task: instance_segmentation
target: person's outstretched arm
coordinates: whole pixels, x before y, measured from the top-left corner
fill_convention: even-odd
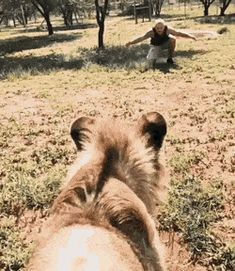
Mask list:
[[[148,32],[145,34],[145,35],[138,38],[134,40],[127,43],[126,44],[127,47],[130,47],[128,46],[133,45],[143,41],[147,39],[152,37],[152,30]]]
[[[196,40],[196,37],[195,36],[185,32],[177,31],[171,28],[168,28],[168,33],[173,35],[176,36],[180,37],[185,38]]]

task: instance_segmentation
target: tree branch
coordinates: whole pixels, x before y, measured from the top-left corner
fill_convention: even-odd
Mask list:
[[[41,9],[37,2],[33,0],[31,0],[33,5],[40,13],[44,18],[45,16],[43,9]]]

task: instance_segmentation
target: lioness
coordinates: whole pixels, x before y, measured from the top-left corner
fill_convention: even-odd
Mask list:
[[[141,117],[135,127],[130,128],[121,122],[115,121],[96,120],[84,117],[78,119],[72,124],[71,135],[79,152],[79,156],[67,181],[52,207],[50,216],[39,239],[39,243],[28,265],[27,270],[36,271],[79,271],[92,271],[96,270],[109,271],[113,270],[126,271],[164,271],[165,267],[161,253],[162,248],[156,231],[154,222],[150,214],[154,212],[158,198],[157,194],[161,167],[158,161],[158,153],[161,147],[166,131],[166,123],[163,117],[158,113],[150,113]]]

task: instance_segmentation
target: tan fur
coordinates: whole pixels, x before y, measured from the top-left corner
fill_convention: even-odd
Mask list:
[[[155,149],[147,144],[148,136],[141,134],[141,127],[144,125],[140,121],[134,126],[127,126],[126,123],[114,120],[99,119],[89,127],[88,140],[83,142],[83,150],[78,154],[78,158],[73,167],[73,172],[70,172],[70,181],[73,174],[74,175],[82,168],[84,161],[89,162],[92,164],[97,164],[96,161],[105,164],[106,175],[114,176],[128,185],[143,201],[147,207],[148,210],[153,214],[156,209],[156,205],[162,202],[164,198],[167,185],[163,177],[164,172],[162,166],[159,161],[159,153],[160,149]]]
[[[103,227],[99,227],[88,224],[76,224],[76,225],[64,227],[53,233],[42,245],[38,247],[28,265],[26,270],[31,271],[108,271],[112,270],[129,271],[143,271],[143,267],[133,251],[130,245],[121,237],[118,234]]]
[[[116,121],[92,120],[84,118],[78,119],[72,126],[72,136],[80,152],[79,157],[73,167],[73,171],[53,205],[50,216],[45,226],[35,253],[30,262],[27,270],[41,271],[43,270],[60,271],[110,270],[161,271],[165,270],[162,253],[162,247],[160,243],[153,219],[149,213],[153,214],[159,200],[157,193],[160,187],[161,166],[158,161],[159,152],[165,132],[157,138],[159,124],[157,112],[146,116],[143,116],[136,127],[129,128],[122,123]],[[63,262],[58,266],[59,257],[63,256],[62,250],[70,260]],[[98,260],[96,268],[90,266],[92,258]],[[154,127],[152,127],[152,119],[154,119]],[[127,254],[124,258],[123,251]],[[65,265],[65,270],[60,266]],[[111,259],[110,263],[107,259]]]

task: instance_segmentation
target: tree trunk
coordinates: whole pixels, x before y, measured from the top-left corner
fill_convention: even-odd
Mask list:
[[[69,23],[68,23],[66,15],[64,13],[63,17],[65,26],[68,27],[69,27]]]
[[[105,26],[104,27],[104,22],[103,22],[99,24],[99,28],[98,39],[98,47],[100,48],[104,48],[104,42],[103,38]]]
[[[49,14],[45,14],[45,18],[47,25],[48,34],[51,35],[53,35],[54,31],[53,33],[53,28],[51,22],[50,23],[50,18]]]
[[[152,17],[153,10],[152,9],[152,4],[150,0],[148,0],[148,4],[149,10],[148,9],[149,15],[149,21],[151,21]]]
[[[220,16],[225,16],[225,12],[229,5],[230,5],[231,1],[232,0],[223,0],[222,2],[222,6],[220,8]]]
[[[63,14],[64,23],[67,28],[71,27],[70,26],[69,20],[68,19],[68,15],[66,14],[66,10]]]
[[[15,18],[13,15],[12,19],[14,27],[16,27],[16,23]]]
[[[208,16],[209,14],[209,7],[206,5],[204,5],[204,16]]]
[[[79,24],[78,15],[76,10],[74,13],[75,19],[77,24]]]
[[[24,17],[25,19],[26,27],[28,25],[29,15],[29,11],[26,6],[23,6]]]
[[[3,15],[0,19],[0,26],[4,20],[4,16]]]
[[[204,16],[208,16],[209,14],[209,8],[214,1],[215,3],[215,0],[201,0],[199,1],[203,4],[204,8],[204,12],[203,10],[204,14]]]
[[[65,26],[68,28],[70,28],[73,24],[73,9],[69,8],[71,7],[66,6],[65,8],[61,7],[60,11],[61,11],[64,21]]]
[[[22,17],[22,19],[24,27],[26,27],[26,21],[25,16],[25,12],[22,5],[20,5]]]
[[[108,0],[105,0],[102,8],[99,4],[99,0],[95,0],[96,12],[96,17],[99,28],[98,37],[98,47],[100,48],[104,48],[104,42],[103,37],[105,29],[105,23],[104,25],[108,4]]]
[[[61,6],[60,11],[62,14],[62,15],[64,22],[64,23],[67,28],[68,24],[66,14],[66,12],[64,8],[62,7]]]
[[[224,16],[225,15],[225,11],[224,7],[221,7],[220,10],[220,16]]]
[[[162,7],[164,0],[157,0],[155,3],[155,15],[158,17],[160,17]]]
[[[73,26],[73,11],[71,10],[69,15],[70,21],[70,26]]]
[[[32,1],[32,3],[34,6],[40,13],[44,18],[47,24],[47,28],[48,32],[49,35],[53,35],[54,31],[53,33],[53,29],[50,19],[50,9],[49,9],[46,7],[42,5],[38,4],[37,5],[37,1]]]

